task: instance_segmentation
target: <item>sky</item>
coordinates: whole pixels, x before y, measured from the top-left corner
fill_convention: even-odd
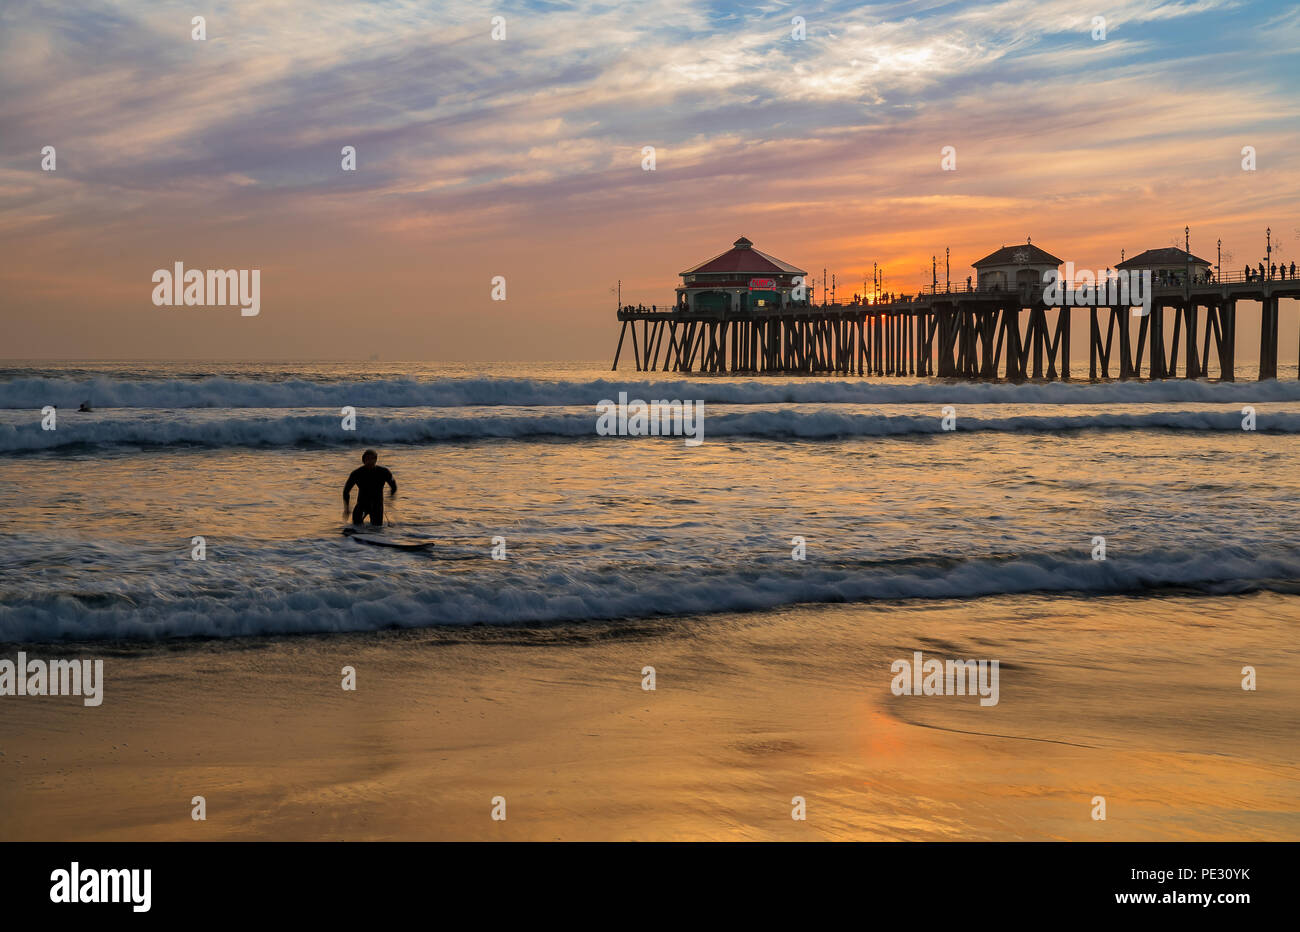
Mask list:
[[[1102,269],[1145,249],[1191,242],[1192,252],[1232,269],[1262,260],[1270,227],[1276,260],[1300,261],[1300,6],[1237,0],[940,3],[462,2],[35,2],[4,0],[0,21],[0,355],[8,358],[594,360],[612,356],[617,281],[625,303],[670,304],[680,271],[724,251],[742,234],[759,249],[810,271],[835,273],[847,298],[882,265],[888,290],[915,291],[929,284],[931,257],[951,250],[951,280],[964,283],[974,259],[1025,238],[1081,268]],[[178,262],[190,269],[260,269],[260,314],[244,317],[236,307],[155,307],[153,274]],[[1283,302],[1282,362],[1296,360],[1297,302]],[[356,148],[356,171],[342,169],[343,146]],[[941,168],[944,146],[956,150],[956,170]],[[1243,146],[1255,148],[1255,171],[1243,171]],[[55,170],[41,170],[45,146],[55,147]],[[204,16],[206,39],[193,39],[193,16]],[[505,278],[505,301],[493,300],[493,277]],[[644,170],[643,147],[654,146],[654,171]],[[493,38],[493,17],[504,17],[504,39]],[[1096,17],[1105,16],[1105,39],[1093,38]]]

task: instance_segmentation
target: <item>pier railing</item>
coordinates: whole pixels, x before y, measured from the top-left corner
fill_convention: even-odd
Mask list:
[[[696,316],[703,318],[744,316],[757,317],[796,313],[838,312],[855,308],[870,312],[874,309],[905,309],[910,306],[929,305],[940,299],[981,298],[995,299],[1019,298],[1027,305],[1041,304],[1048,283],[1037,282],[1016,285],[994,284],[966,287],[948,287],[904,294],[888,293],[888,297],[847,303],[799,302],[738,309],[724,308],[700,308],[692,310],[681,304],[650,305],[628,305],[618,309],[619,319],[667,316]],[[1193,277],[1189,288],[1196,294],[1224,287],[1224,296],[1250,297],[1247,293],[1257,288],[1286,297],[1296,296],[1291,292],[1300,293],[1300,275],[1261,276],[1257,273],[1230,272],[1221,276]],[[1152,291],[1166,297],[1188,290],[1190,284],[1182,278],[1168,279],[1157,277],[1152,280]],[[1086,287],[1091,290],[1106,289],[1108,280],[1080,279],[1059,283],[1057,287],[1077,291]],[[1241,285],[1253,286],[1247,289],[1225,287]]]

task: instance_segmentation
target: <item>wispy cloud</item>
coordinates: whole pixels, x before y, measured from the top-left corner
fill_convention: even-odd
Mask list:
[[[1300,190],[1297,83],[1290,61],[1300,15],[1230,2],[1117,2],[1107,6],[1105,42],[1092,41],[1092,14],[1072,0],[1004,0],[992,3],[780,3],[636,2],[514,3],[493,11],[470,2],[317,3],[293,0],[206,3],[207,41],[190,40],[193,4],[115,0],[58,6],[21,0],[0,11],[0,236],[21,263],[1,273],[5,287],[21,293],[27,272],[73,250],[102,250],[107,239],[143,267],[161,243],[211,248],[232,238],[272,253],[293,276],[294,255],[332,248],[320,231],[344,230],[357,280],[378,260],[421,244],[460,268],[486,263],[482,248],[534,256],[577,247],[616,260],[618,233],[672,247],[634,274],[667,292],[676,269],[716,251],[750,223],[766,227],[768,251],[794,250],[792,261],[870,265],[870,256],[913,269],[941,243],[976,253],[1035,222],[1043,235],[1110,255],[1102,226],[1135,243],[1169,221],[1222,225],[1230,235],[1293,210]],[[1256,145],[1268,173],[1244,178],[1236,164],[1242,144]],[[58,147],[59,172],[37,171],[42,145]],[[942,145],[957,146],[958,172],[937,171]],[[357,146],[359,172],[339,171],[341,146]],[[506,16],[507,41],[491,40],[489,16]],[[639,170],[644,145],[657,147],[658,171]],[[106,263],[84,285],[110,290]],[[790,37],[795,15],[806,18],[806,40]]]

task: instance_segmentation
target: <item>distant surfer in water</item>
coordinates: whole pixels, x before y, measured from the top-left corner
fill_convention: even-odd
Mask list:
[[[350,496],[353,486],[358,487],[358,498],[356,506],[351,512],[352,524],[360,526],[368,513],[372,527],[382,527],[384,514],[382,489],[386,483],[391,487],[390,497],[397,495],[397,484],[388,468],[377,466],[377,453],[367,449],[362,456],[363,465],[349,475],[343,491],[345,521],[350,507]]]

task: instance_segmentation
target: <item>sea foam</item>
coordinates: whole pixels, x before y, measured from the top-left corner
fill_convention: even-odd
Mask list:
[[[388,559],[394,571],[381,580],[287,589],[232,575],[217,598],[209,587],[160,589],[154,586],[91,601],[73,592],[44,592],[11,598],[0,609],[0,642],[33,642],[119,638],[223,637],[487,624],[498,625],[641,619],[652,617],[766,610],[799,603],[851,603],[919,599],[960,599],[1028,593],[1133,593],[1176,590],[1227,593],[1261,591],[1300,593],[1300,551],[1283,547],[1152,550],[1098,562],[1079,554],[1050,553],[926,560],[794,564],[790,561],[715,567],[703,572],[676,564],[627,566],[615,576],[603,569],[547,563],[519,567],[483,559],[482,571],[449,576],[435,571],[436,560],[394,552]]]
[[[672,442],[668,439],[597,436],[594,409],[592,414],[552,413],[475,416],[358,416],[355,430],[342,430],[335,415],[246,416],[197,420],[175,415],[100,419],[87,415],[62,416],[56,430],[42,430],[40,423],[0,424],[0,451],[13,453],[72,448],[193,446],[197,447],[340,446],[360,444],[408,444],[553,438],[586,439],[603,443],[634,442]],[[833,410],[780,409],[746,412],[720,412],[707,414],[707,438],[740,437],[809,440],[946,434],[940,416],[856,413]],[[1237,411],[1186,411],[1021,415],[1002,417],[957,417],[954,432],[1051,432],[1090,430],[1167,430],[1209,432],[1242,431],[1242,415]],[[1277,412],[1258,416],[1257,431],[1289,434],[1300,433],[1300,413]]]
[[[610,378],[587,381],[551,381],[525,378],[405,379],[338,381],[256,381],[219,377],[165,380],[104,378],[76,379],[19,377],[0,383],[0,408],[73,407],[89,400],[94,408],[228,408],[363,407],[563,406],[589,405],[625,390],[630,397],[703,400],[707,404],[771,404],[794,403],[855,404],[1055,404],[1259,403],[1300,401],[1300,381],[1219,383],[1179,380],[1096,383],[883,383],[851,379],[747,380]]]

